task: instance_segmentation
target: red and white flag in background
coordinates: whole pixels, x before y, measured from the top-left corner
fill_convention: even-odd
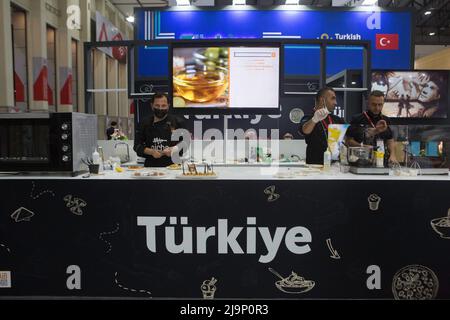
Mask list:
[[[376,49],[379,50],[398,50],[399,48],[399,38],[398,34],[376,34]]]

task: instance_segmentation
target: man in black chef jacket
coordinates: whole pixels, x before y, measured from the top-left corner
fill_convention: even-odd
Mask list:
[[[368,110],[360,114],[354,115],[352,119],[351,124],[347,131],[345,140],[348,147],[356,147],[361,146],[361,143],[368,145],[377,146],[377,140],[382,140],[386,149],[389,151],[389,162],[396,162],[395,152],[395,143],[391,129],[389,127],[390,123],[390,119],[382,114],[382,110],[384,105],[384,93],[380,91],[376,90],[370,93],[368,99]]]
[[[177,145],[178,141],[171,141],[172,132],[177,129],[184,128],[184,121],[180,118],[169,114],[169,105],[167,96],[162,93],[155,93],[152,104],[153,115],[145,118],[140,122],[136,131],[134,145],[134,149],[138,156],[146,158],[145,163],[145,167],[164,167],[173,164],[171,157],[172,153],[179,152]]]
[[[315,97],[314,115],[305,115],[302,119],[299,131],[304,135],[307,146],[306,153],[306,164],[323,164],[323,159],[324,153],[328,147],[328,126],[331,124],[343,124],[346,122],[341,118],[332,114],[333,111],[337,104],[335,91],[331,88],[325,87],[318,91]]]

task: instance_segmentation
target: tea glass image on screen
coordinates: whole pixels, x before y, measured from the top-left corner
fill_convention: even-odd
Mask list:
[[[173,49],[173,108],[278,108],[279,100],[279,47],[213,47],[191,48],[182,47]]]
[[[372,90],[381,90],[385,95],[385,103],[383,109],[383,114],[390,117],[403,118],[446,118],[448,106],[448,71],[374,71],[372,74]]]

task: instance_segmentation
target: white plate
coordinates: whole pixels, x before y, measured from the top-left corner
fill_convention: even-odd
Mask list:
[[[192,176],[184,175],[180,174],[182,175],[176,175],[177,180],[178,179],[193,180],[206,180],[217,179],[218,177],[218,175],[208,176]]]

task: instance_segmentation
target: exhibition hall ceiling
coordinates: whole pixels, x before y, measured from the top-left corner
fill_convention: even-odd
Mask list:
[[[415,17],[415,44],[425,44],[446,45],[450,44],[450,0],[378,0],[378,5],[383,8],[411,8],[416,12]],[[109,0],[126,16],[133,14],[134,8],[153,7],[164,7],[175,4],[177,0]],[[207,6],[211,7],[212,4],[217,7],[221,7],[232,4],[233,0],[190,0],[192,4],[199,6]],[[260,8],[285,4],[286,0],[247,0],[246,5],[255,5]],[[333,0],[299,0],[299,4],[308,6],[321,8],[332,7]]]

